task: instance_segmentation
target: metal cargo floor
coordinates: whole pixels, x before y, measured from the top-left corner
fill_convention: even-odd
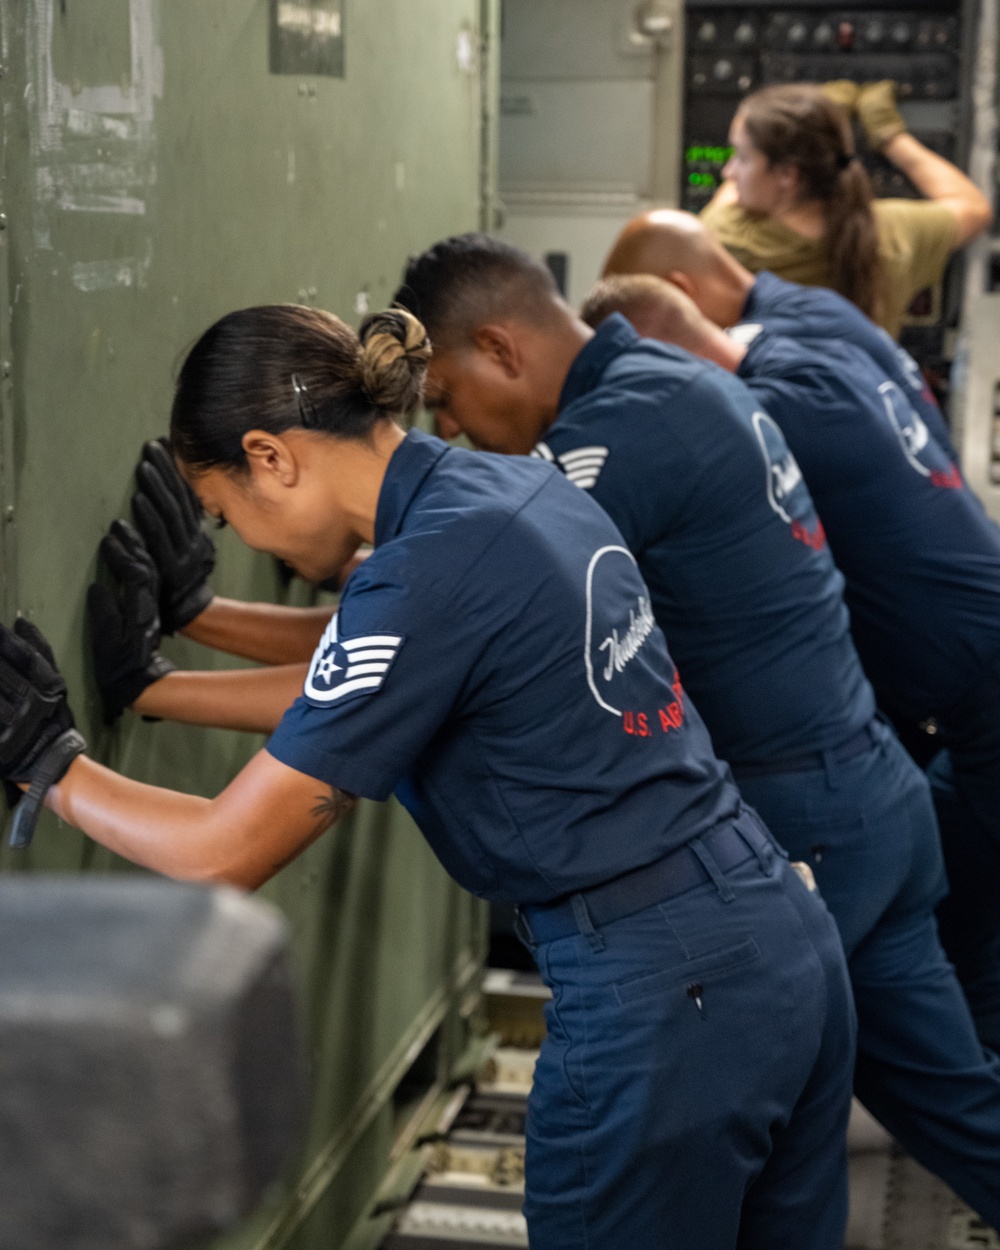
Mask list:
[[[488,1179],[475,1161],[475,1151],[508,1155],[523,1150],[523,1121],[535,1051],[501,1047],[479,1075],[476,1089],[456,1117],[442,1147],[477,1173],[444,1172],[428,1157],[427,1172],[379,1250],[507,1250],[528,1245],[526,1227],[520,1212],[522,1186],[496,1172]],[[845,1250],[1000,1250],[1000,1238],[959,1201],[945,1185],[916,1164],[858,1104],[854,1104],[848,1138],[850,1161],[850,1214]],[[545,991],[537,977],[494,972],[487,979],[487,990],[500,998],[542,999]],[[506,1003],[495,1023],[531,1034],[529,1014]]]

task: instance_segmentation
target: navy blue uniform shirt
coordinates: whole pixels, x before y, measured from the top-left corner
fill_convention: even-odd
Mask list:
[[[943,712],[972,686],[985,663],[1000,653],[1000,532],[896,381],[881,371],[867,353],[850,344],[792,340],[764,331],[754,338],[738,371],[781,427],[804,473],[845,581],[855,639],[866,670],[887,710],[920,719]]]
[[[466,888],[484,897],[526,903],[546,902],[651,862],[738,812],[739,798],[679,682],[635,562],[606,514],[560,474],[534,460],[468,452],[412,431],[390,460],[378,502],[374,552],[347,582],[338,611],[316,652],[303,690],[267,745],[276,759],[341,790],[379,800],[396,791],[448,871]]]
[[[758,274],[746,300],[740,323],[730,331],[739,341],[748,342],[756,323],[773,333],[795,339],[837,340],[851,344],[867,352],[886,377],[897,384],[953,461],[958,462],[947,425],[932,393],[916,362],[885,330],[874,323],[846,298],[828,289],[791,283],[765,271]]]
[[[767,761],[832,747],[862,728],[874,714],[874,700],[851,641],[840,576],[829,553],[809,493],[780,431],[742,383],[721,369],[676,348],[640,338],[624,318],[616,314],[605,321],[574,362],[562,391],[559,416],[536,453],[553,460],[609,513],[636,557],[683,681],[708,725],[717,753],[733,763]]]

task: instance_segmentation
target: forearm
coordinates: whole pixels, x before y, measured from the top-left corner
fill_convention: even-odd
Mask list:
[[[184,880],[223,882],[245,888],[257,888],[354,807],[354,797],[301,774],[261,751],[215,799],[205,799],[129,780],[83,756],[77,758],[61,781],[48,792],[46,803],[60,817],[112,851],[144,867]]]
[[[241,885],[226,873],[218,847],[213,844],[210,827],[211,801],[201,797],[179,793],[127,779],[82,755],[73,763],[62,781],[49,790],[46,803],[58,816],[104,846],[131,861],[164,874],[190,880],[228,880]]]
[[[883,148],[884,155],[907,176],[916,188],[930,200],[946,204],[955,213],[959,230],[958,244],[966,242],[988,226],[992,217],[989,202],[972,181],[957,167],[922,144],[911,133],[905,132],[894,136]]]
[[[907,131],[893,137],[883,148],[884,155],[912,181],[915,187],[930,199],[938,199],[965,192],[979,194],[974,184],[953,164],[929,149]]]
[[[251,670],[229,670],[220,672],[176,671],[147,687],[132,706],[141,715],[188,724],[266,733],[275,730],[285,712],[302,690],[308,665],[292,664]]]
[[[205,610],[193,619],[182,631],[184,636],[201,644],[226,653],[262,663],[280,665],[309,660],[334,611],[331,607],[299,608],[263,603],[248,603],[215,596]]]

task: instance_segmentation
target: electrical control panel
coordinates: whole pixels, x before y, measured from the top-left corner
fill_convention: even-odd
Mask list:
[[[690,3],[687,15],[682,195],[684,207],[697,211],[712,197],[729,154],[728,127],[741,97],[768,84],[796,82],[817,82],[845,78],[862,83],[891,77],[911,128],[923,142],[949,159],[956,159],[961,85],[961,25],[957,8],[942,5],[923,11],[908,9],[873,9],[721,7]],[[906,178],[882,159],[865,156],[878,195],[913,195]]]
[[[968,113],[964,7],[941,0],[899,8],[884,6],[835,8],[824,2],[776,8],[688,0],[686,15],[681,191],[681,206],[697,212],[710,200],[722,179],[722,170],[731,152],[728,142],[729,125],[742,97],[768,84],[848,79],[862,83],[890,78],[896,82],[898,100],[911,131],[928,147],[960,165],[966,156],[962,139]],[[944,352],[944,328],[959,302],[955,275],[940,289],[920,293],[910,308],[907,342],[925,361]],[[877,197],[910,197],[918,194],[904,175],[883,158],[858,144]]]

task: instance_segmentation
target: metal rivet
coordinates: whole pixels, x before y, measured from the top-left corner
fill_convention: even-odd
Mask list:
[[[0,365],[0,371],[5,379],[11,375],[11,363],[8,361],[3,361]]]
[[[0,213],[0,230],[6,229],[7,223],[7,217],[5,213]]]
[[[8,523],[12,522],[14,519],[15,513],[13,505],[8,505],[4,511],[4,521]]]

